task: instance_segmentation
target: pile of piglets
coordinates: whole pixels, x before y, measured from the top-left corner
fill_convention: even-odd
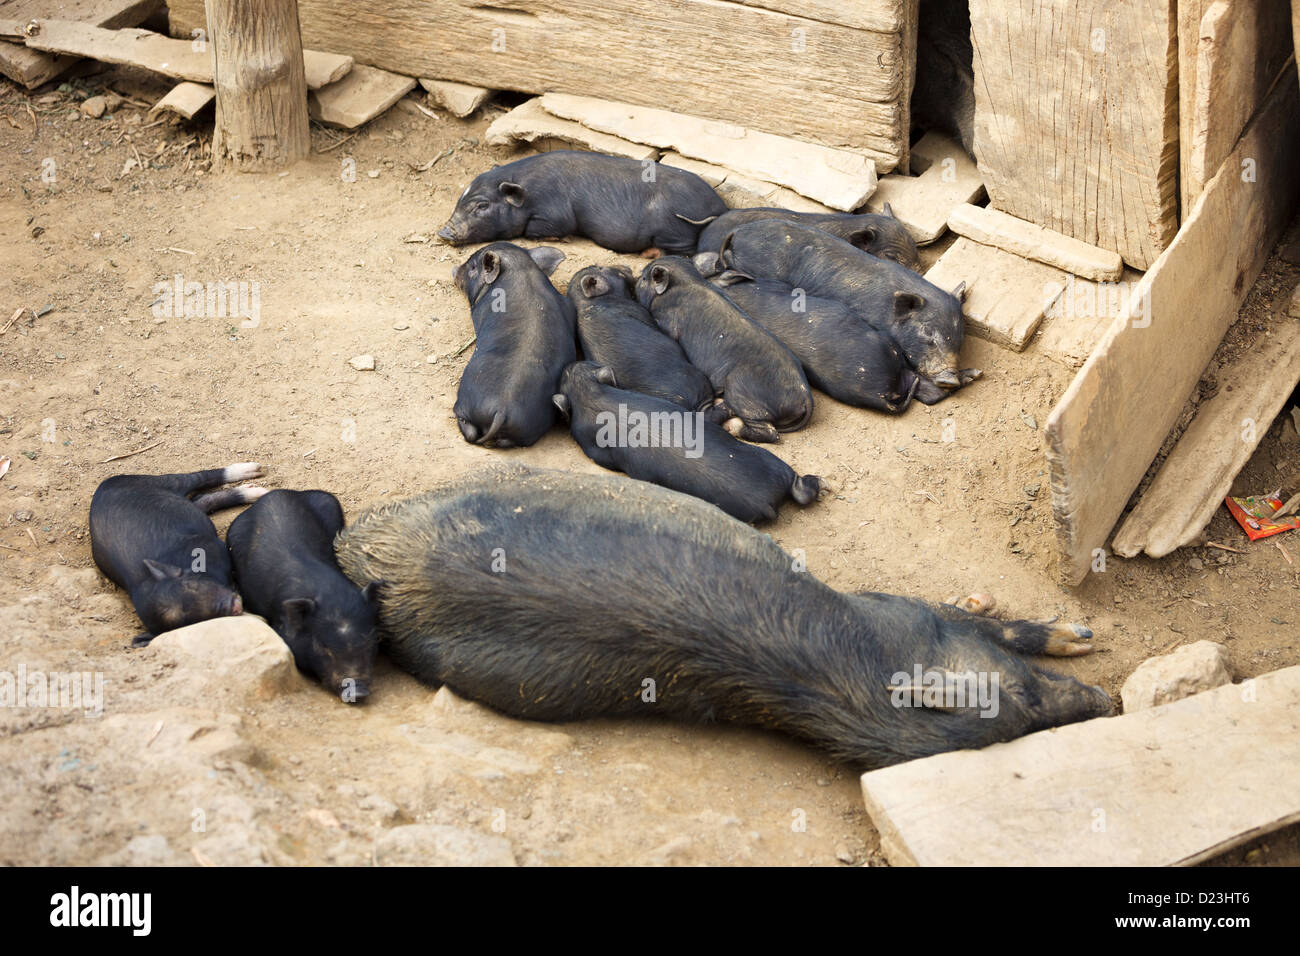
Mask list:
[[[978,369],[960,369],[963,288],[945,292],[919,276],[916,244],[887,206],[884,214],[811,214],[776,208],[730,210],[701,177],[676,167],[589,152],[551,151],[494,168],[474,178],[438,235],[452,245],[487,242],[455,271],[455,281],[470,303],[477,344],[460,382],[453,413],[467,442],[500,448],[533,445],[563,414],[586,455],[602,466],[704,499],[745,522],[771,520],[786,499],[810,505],[828,485],[816,476],[798,474],[772,453],[745,442],[778,442],[782,433],[804,428],[814,416],[813,388],[847,404],[899,415],[915,400],[932,405],[980,376]],[[566,256],[553,246],[526,250],[506,240],[557,238],[580,235],[619,253],[640,253],[651,260],[638,277],[624,268],[592,266],[579,271],[563,296],[547,278]]]

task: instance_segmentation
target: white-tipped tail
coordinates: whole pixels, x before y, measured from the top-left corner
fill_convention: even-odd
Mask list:
[[[228,465],[223,470],[223,483],[229,483],[248,480],[261,477],[265,474],[265,467],[259,463],[247,462]]]

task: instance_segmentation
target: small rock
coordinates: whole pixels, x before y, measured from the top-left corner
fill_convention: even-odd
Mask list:
[[[689,837],[682,836],[673,839],[650,851],[643,860],[643,865],[654,866],[660,866],[669,865],[682,859],[688,852],[693,844]]]
[[[31,521],[33,517],[33,513],[27,510],[14,511],[12,515],[13,519],[18,522],[27,522]]]
[[[1188,560],[1187,565],[1190,570],[1199,572],[1204,569],[1204,561],[1198,557],[1193,557]]]
[[[1180,648],[1170,654],[1152,658],[1142,663],[1125,682],[1120,690],[1125,714],[1172,702],[1232,682],[1227,651],[1221,644],[1203,640]]]
[[[403,322],[398,323],[394,324],[393,329],[399,331],[404,331],[410,328],[409,323]]]
[[[517,865],[511,844],[504,838],[448,826],[413,824],[393,828],[377,837],[374,846],[375,864],[381,866],[495,866],[512,867]]]
[[[380,170],[367,170],[367,176],[372,179],[378,178],[380,174]]]
[[[108,105],[106,97],[102,96],[92,96],[81,103],[80,109],[83,114],[92,118],[99,118],[103,116],[107,109]]]
[[[1031,414],[1022,412],[1019,416],[1023,424],[1024,424],[1032,430],[1037,430],[1037,425],[1036,418]]]
[[[1023,489],[1027,497],[1031,499],[1036,499],[1041,489],[1041,481],[1024,486]]]
[[[339,829],[341,825],[336,816],[330,810],[323,808],[314,808],[306,812],[305,816],[309,820],[319,825],[328,829]]]
[[[348,364],[354,369],[358,371],[371,371],[375,370],[376,366],[374,357],[369,354],[363,354],[354,357],[348,360]]]
[[[149,653],[176,663],[179,671],[206,687],[252,693],[255,698],[265,699],[305,686],[305,680],[298,674],[291,652],[280,636],[258,617],[246,614],[235,617],[216,618],[159,635],[149,646]]]
[[[111,90],[106,92],[103,96],[106,106],[106,111],[111,114],[117,111],[124,101],[123,97]]]
[[[845,864],[853,864],[855,860],[854,856],[849,850],[847,846],[843,844],[836,845],[835,853],[836,859]]]
[[[438,359],[437,354],[430,354],[426,360],[428,364],[436,364]]]

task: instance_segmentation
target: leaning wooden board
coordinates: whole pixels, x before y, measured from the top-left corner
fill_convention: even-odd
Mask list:
[[[1221,170],[1207,186],[1175,240],[1130,293],[1130,306],[1118,315],[1047,421],[1045,432],[1063,580],[1076,585],[1087,575],[1117,519],[1177,420],[1184,404],[1231,323],[1278,236],[1292,215],[1300,188],[1300,92],[1293,63],[1287,68]]]
[[[796,7],[776,0],[755,6],[720,0],[684,0],[660,5],[634,0],[513,0],[500,6],[475,0],[299,0],[304,45],[352,55],[359,62],[407,74],[532,93],[565,92],[666,109],[832,146],[858,149],[876,161],[878,173],[906,164],[917,0],[844,0],[834,23],[813,18],[830,4],[813,4],[803,16],[761,7]],[[182,36],[205,24],[202,0],[171,0],[172,33]],[[860,29],[844,22],[874,23],[889,30]]]
[[[1174,237],[1177,227],[1178,124],[1177,97],[1177,46],[1170,0],[1039,0],[1033,3],[1008,3],[1003,0],[970,0],[976,96],[975,153],[993,207],[1098,247],[1118,251],[1133,268],[1146,269]]]
[[[161,4],[161,0],[0,0],[0,19],[24,22],[36,17],[59,18],[104,27],[134,26],[145,21]],[[29,88],[34,88],[60,75],[76,62],[78,58],[41,52],[16,43],[0,42],[0,73]]]
[[[1166,705],[1116,717],[1100,718],[1042,732],[980,750],[947,753],[863,774],[862,785],[868,812],[881,835],[882,850],[893,865],[1079,866],[1139,866],[1192,865],[1300,819],[1300,667],[1289,667],[1237,685],[1227,685]]]

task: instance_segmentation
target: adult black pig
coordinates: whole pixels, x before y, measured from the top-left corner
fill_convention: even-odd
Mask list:
[[[259,463],[242,463],[189,473],[158,475],[116,475],[100,483],[91,500],[89,526],[93,561],[108,578],[129,593],[134,608],[148,632],[133,639],[136,646],[147,645],[155,635],[216,617],[240,615],[243,611],[242,599],[233,584],[229,556],[208,514],[254,501],[267,491],[256,485],[225,489],[190,499],[190,495],[204,488],[259,477],[265,472]]]
[[[719,256],[722,266],[755,276],[777,279],[810,295],[838,300],[875,328],[889,332],[912,366],[922,375],[944,389],[956,389],[979,377],[979,370],[957,368],[964,330],[960,299],[964,284],[952,295],[895,262],[879,259],[822,230],[776,220],[764,220],[743,224],[724,237]]]
[[[621,268],[591,266],[581,270],[570,280],[567,294],[575,308],[578,337],[584,356],[599,365],[612,368],[621,388],[643,393],[692,409],[701,409],[713,403],[714,390],[707,376],[689,362],[679,345],[659,330],[649,312],[632,297],[630,272]]]
[[[710,280],[751,318],[783,342],[800,361],[811,385],[843,403],[898,414],[905,411],[914,396],[929,405],[942,400],[949,393],[913,372],[890,336],[862,322],[844,305],[835,300],[809,296],[777,280],[754,278],[728,269]]]
[[[798,360],[785,345],[752,320],[702,277],[690,260],[679,257],[665,257],[647,266],[635,285],[639,302],[648,309],[659,327],[680,344],[689,361],[707,375],[714,389],[724,397],[715,418],[725,419],[728,432],[752,441],[779,441],[778,432],[798,430],[812,418],[813,396]]]
[[[1071,655],[1090,651],[1084,627],[1028,621],[1003,622],[901,596],[839,593],[817,580],[769,538],[696,498],[625,478],[515,468],[462,479],[420,496],[380,506],[364,514],[338,537],[337,553],[344,570],[359,584],[381,579],[380,623],[389,653],[417,677],[520,718],[559,721],[607,717],[664,716],[683,721],[730,721],[779,730],[820,746],[836,759],[865,770],[955,749],[980,747],[1027,733],[1109,713],[1112,703],[1102,690],[1036,669],[1018,655],[1036,653]],[[972,681],[990,692],[964,696]]]
[[[453,411],[463,436],[467,442],[500,447],[527,446],[536,442],[555,422],[555,411],[551,401],[561,371],[576,359],[573,310],[570,302],[553,287],[547,277],[566,256],[550,246],[527,250],[510,243],[497,242],[478,250],[454,272],[455,282],[469,300],[476,339],[474,352],[461,378]]]
[[[774,219],[819,229],[844,240],[867,253],[896,262],[915,272],[920,272],[920,259],[916,243],[904,225],[894,215],[890,206],[886,203],[883,214],[819,213],[802,212],[772,207],[764,207],[729,210],[705,227],[699,237],[697,245],[700,252],[718,251],[726,235],[742,224],[761,220]]]
[[[652,162],[581,151],[558,150],[527,157],[479,174],[461,196],[450,219],[436,234],[453,245],[520,237],[549,238],[579,235],[617,252],[688,254],[694,251],[700,227],[727,210],[725,203],[703,179],[685,170]]]
[[[561,377],[556,404],[570,419],[571,434],[592,461],[635,478],[698,497],[715,505],[742,522],[771,521],[787,498],[805,506],[817,500],[823,482],[813,475],[799,476],[789,465],[765,449],[739,441],[718,425],[706,421],[703,412],[689,412],[672,402],[620,388],[613,370],[588,361],[572,364]]]
[[[236,518],[227,531],[227,543],[247,610],[263,616],[291,650],[298,668],[350,704],[369,697],[372,669],[377,650],[374,601],[379,584],[372,582],[363,589],[356,586],[341,572],[334,557],[333,540],[345,524],[342,509],[334,495],[321,490],[301,491],[279,489],[269,492]]]

